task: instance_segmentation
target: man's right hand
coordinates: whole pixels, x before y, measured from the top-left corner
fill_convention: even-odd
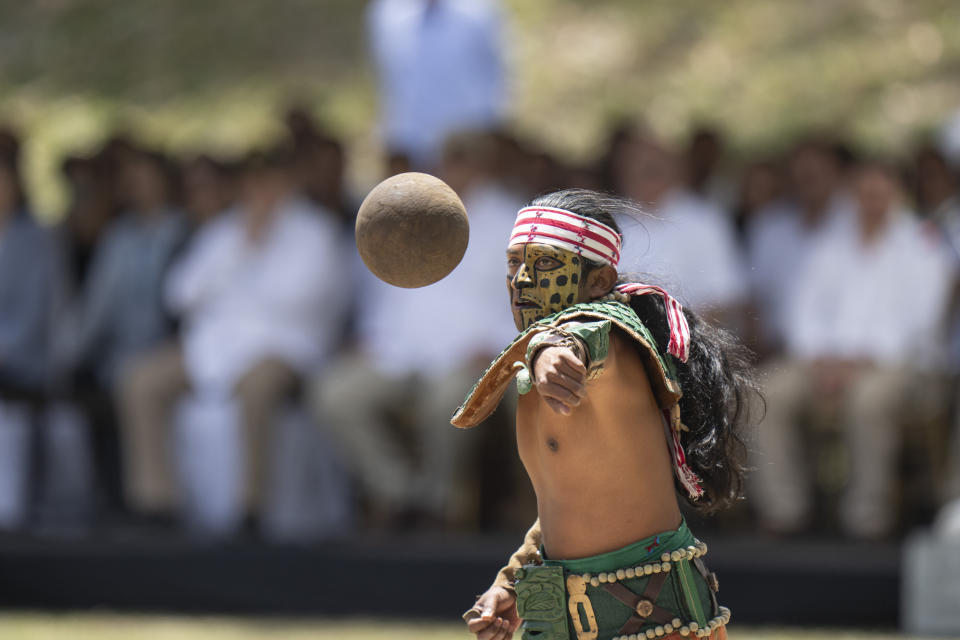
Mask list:
[[[561,346],[551,346],[544,349],[537,354],[533,364],[533,381],[537,390],[551,409],[560,415],[570,415],[586,396],[586,378],[587,370],[584,364],[570,348]]]
[[[514,633],[519,627],[521,622],[516,609],[516,596],[502,586],[492,586],[478,599],[470,613],[479,611],[479,617],[474,616],[467,620],[468,631],[477,635],[477,640],[508,640],[512,638]]]

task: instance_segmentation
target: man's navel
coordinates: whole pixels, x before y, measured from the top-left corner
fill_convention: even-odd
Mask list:
[[[559,448],[559,442],[554,438],[548,438],[546,443],[551,452],[557,452]]]

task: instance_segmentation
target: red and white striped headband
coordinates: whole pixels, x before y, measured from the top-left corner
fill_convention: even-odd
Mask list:
[[[566,210],[549,207],[530,206],[519,210],[508,246],[532,243],[541,243],[572,251],[592,261],[616,267],[619,262],[622,243],[622,238],[614,229],[596,220]]]

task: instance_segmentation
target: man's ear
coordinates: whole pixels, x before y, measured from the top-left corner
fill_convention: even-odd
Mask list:
[[[618,279],[618,272],[611,266],[605,265],[591,271],[588,275],[586,281],[586,292],[589,299],[595,299],[607,294],[612,290]]]

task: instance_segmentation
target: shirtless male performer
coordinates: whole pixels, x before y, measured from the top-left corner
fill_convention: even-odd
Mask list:
[[[685,310],[664,290],[620,277],[616,269],[622,240],[612,213],[632,205],[628,202],[586,190],[565,190],[542,196],[519,212],[507,252],[508,280],[514,318],[521,334],[489,368],[451,420],[459,428],[475,426],[491,413],[514,377],[521,392],[516,419],[519,454],[536,491],[539,518],[492,586],[463,617],[478,640],[505,640],[521,627],[524,640],[591,640],[698,637],[725,640],[730,611],[716,603],[717,580],[702,563],[707,546],[693,537],[678,508],[677,490],[700,512],[716,512],[740,496],[744,447],[735,430],[746,418],[747,394],[755,391],[743,349],[727,334]]]

